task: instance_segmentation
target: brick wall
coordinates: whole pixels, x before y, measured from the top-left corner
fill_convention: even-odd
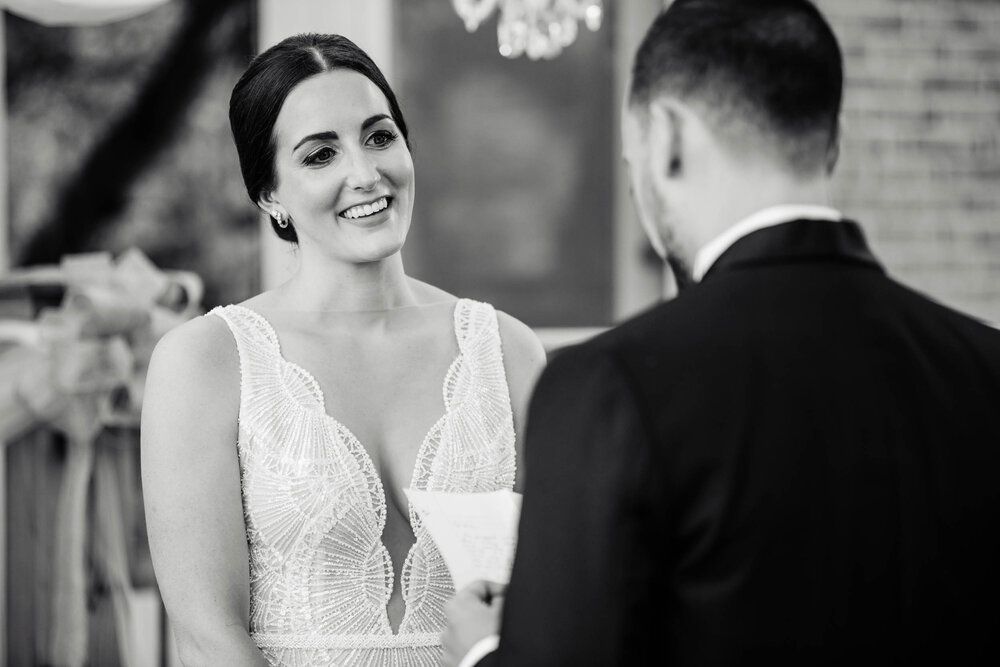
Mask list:
[[[894,276],[939,300],[966,312],[1000,324],[1000,0],[814,0],[833,25],[844,51],[846,71],[845,131],[836,181],[836,204],[848,215],[862,223],[876,251]]]

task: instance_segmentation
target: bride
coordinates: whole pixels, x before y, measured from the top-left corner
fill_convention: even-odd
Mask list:
[[[517,438],[532,383],[545,360],[539,341],[525,325],[483,303],[459,298],[405,275],[400,252],[409,229],[415,178],[405,123],[394,95],[377,66],[354,43],[337,35],[301,35],[287,39],[256,57],[233,90],[229,116],[250,200],[271,216],[275,233],[298,246],[300,268],[288,282],[239,304],[222,307],[169,333],[159,344],[150,365],[142,424],[142,475],[151,551],[159,585],[185,665],[438,665],[445,604],[454,591],[446,566],[402,491],[406,488],[484,492],[520,485]]]

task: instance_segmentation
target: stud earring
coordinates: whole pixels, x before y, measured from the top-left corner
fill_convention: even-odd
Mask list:
[[[275,209],[270,212],[270,216],[272,217],[279,227],[283,229],[288,227],[289,223],[288,219],[286,219],[284,215],[276,209]]]

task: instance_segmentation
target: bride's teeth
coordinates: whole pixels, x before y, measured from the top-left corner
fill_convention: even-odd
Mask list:
[[[350,219],[357,219],[362,217],[366,217],[383,210],[388,207],[388,203],[387,198],[383,197],[370,204],[364,204],[353,207],[344,212],[344,216]]]

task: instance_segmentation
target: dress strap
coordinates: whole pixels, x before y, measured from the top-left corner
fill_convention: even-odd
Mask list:
[[[218,316],[226,323],[235,340],[239,356],[241,383],[241,419],[248,414],[257,414],[258,410],[243,411],[258,403],[274,404],[280,399],[285,383],[278,340],[274,331],[263,317],[251,309],[237,305],[215,307],[204,316]]]
[[[206,314],[218,316],[226,322],[239,344],[246,344],[262,350],[269,350],[275,354],[278,354],[279,346],[277,336],[270,324],[260,315],[252,309],[237,305],[228,305],[226,306],[217,306]]]
[[[502,422],[510,421],[511,409],[509,392],[503,360],[502,344],[496,310],[490,304],[462,298],[456,305],[454,316],[455,320],[455,333],[460,351],[461,363],[456,373],[447,379],[444,403],[449,407],[463,402],[472,396],[476,396],[476,401],[485,401],[493,404],[487,413],[499,415]],[[481,404],[478,409],[487,409]]]
[[[454,312],[454,320],[455,334],[461,353],[466,354],[481,346],[487,341],[499,344],[499,335],[497,315],[495,309],[490,304],[469,299],[462,299],[457,302]]]

